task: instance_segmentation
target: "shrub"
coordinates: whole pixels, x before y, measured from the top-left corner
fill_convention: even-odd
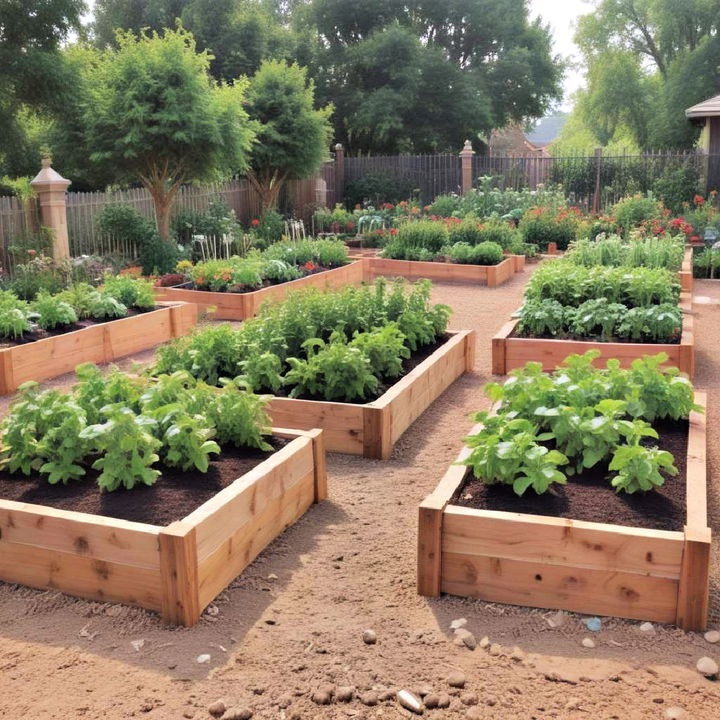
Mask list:
[[[449,230],[449,242],[454,244],[457,243],[465,243],[471,245],[476,245],[483,240],[482,234],[478,220],[472,217],[467,217],[461,223],[451,226]]]
[[[367,202],[377,207],[384,203],[397,203],[412,196],[415,189],[412,180],[406,177],[389,173],[368,173],[348,183],[346,187],[346,202],[350,208]]]
[[[720,277],[720,250],[712,249],[702,249],[699,253],[695,253],[693,257],[693,276],[699,278],[713,278]]]
[[[576,239],[579,225],[578,211],[572,209],[556,211],[548,208],[537,207],[526,211],[519,225],[519,231],[524,242],[536,245],[545,251],[551,242],[555,242],[558,249],[565,250],[571,242]]]
[[[462,198],[455,194],[446,194],[437,197],[430,206],[429,211],[431,214],[441,217],[449,217],[460,210]]]
[[[504,220],[495,218],[490,218],[482,223],[480,227],[480,234],[478,242],[491,242],[499,245],[504,249],[508,249],[512,244],[521,240],[520,234],[511,224]]]
[[[149,309],[155,307],[155,300],[153,286],[151,282],[138,278],[134,278],[127,275],[118,275],[116,276],[106,276],[104,282],[104,292],[109,296],[113,297],[128,308]]]
[[[613,207],[611,213],[616,219],[617,226],[626,233],[635,228],[639,227],[642,223],[659,218],[661,213],[658,203],[651,195],[643,196],[638,194],[621,200]]]
[[[16,266],[14,275],[10,287],[19,298],[30,301],[34,299],[38,293],[43,292],[54,294],[63,290],[70,283],[71,270],[70,263],[65,260],[55,262],[53,258],[43,255],[35,255],[27,262]]]
[[[448,240],[448,232],[442,223],[426,220],[408,222],[402,225],[398,230],[393,242],[400,246],[405,247],[422,248],[433,253],[438,253]]]
[[[653,186],[653,191],[662,201],[664,205],[677,215],[681,213],[685,202],[691,202],[699,190],[699,175],[696,168],[689,166],[673,168],[667,167],[662,175],[656,180]]]
[[[251,220],[250,229],[255,237],[255,245],[261,248],[280,241],[285,231],[285,225],[282,215],[274,209],[270,209],[262,213],[259,218]]]
[[[483,242],[474,246],[460,242],[446,247],[443,252],[450,258],[452,262],[463,264],[488,265],[496,265],[503,260],[503,251],[499,244],[488,242]]]

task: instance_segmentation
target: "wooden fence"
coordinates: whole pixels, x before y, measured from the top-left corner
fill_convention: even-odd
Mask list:
[[[18,258],[18,254],[24,246],[23,239],[36,231],[39,226],[37,204],[32,200],[26,209],[18,198],[13,196],[1,196],[0,203],[0,270],[10,274]],[[13,247],[18,248],[18,252],[12,252]],[[27,249],[38,249],[31,248],[29,243]]]

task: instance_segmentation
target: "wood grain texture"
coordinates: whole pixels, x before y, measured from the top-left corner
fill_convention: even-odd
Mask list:
[[[153,311],[96,325],[29,343],[0,350],[0,389],[4,395],[11,392],[28,380],[40,382],[75,370],[77,365],[88,362],[101,364],[145,350],[189,332],[197,322],[196,308],[174,304],[165,304]]]
[[[196,540],[196,529],[192,524],[182,521],[178,521],[162,529],[159,536],[160,572],[162,592],[162,602],[161,615],[166,622],[176,625],[192,626],[198,621],[202,610],[200,606],[198,594],[198,558]]]
[[[499,264],[494,266],[471,265],[452,263],[401,260],[372,257],[365,260],[369,269],[370,281],[379,276],[400,277],[410,280],[426,279],[442,282],[473,283],[495,287],[506,282],[517,272],[518,262],[514,256],[510,256]]]

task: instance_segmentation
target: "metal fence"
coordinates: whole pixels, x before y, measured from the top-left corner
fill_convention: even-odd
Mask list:
[[[423,203],[431,202],[438,195],[451,192],[461,192],[461,168],[459,156],[455,154],[435,154],[433,155],[410,155],[351,157],[345,158],[345,195],[359,200],[361,192],[359,182],[368,176],[379,176],[396,182],[399,189],[399,197],[404,194],[406,198],[417,194]],[[366,187],[370,187],[373,183],[367,183]],[[352,188],[354,183],[357,189]]]

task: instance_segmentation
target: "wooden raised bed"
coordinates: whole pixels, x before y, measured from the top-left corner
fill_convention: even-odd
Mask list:
[[[376,400],[365,404],[308,400],[274,397],[267,408],[275,426],[307,428],[323,428],[325,445],[328,451],[359,455],[379,459],[388,459],[395,443],[410,425],[461,375],[473,369],[475,360],[475,331],[460,331],[451,333],[451,338]]]
[[[25,344],[10,347],[0,350],[0,394],[10,394],[26,381],[32,380],[40,382],[75,370],[78,365],[85,362],[104,363],[151,348],[159,344],[187,334],[197,323],[197,310],[194,305],[181,302],[158,302],[159,308],[148,312],[99,324]]]
[[[420,504],[419,513],[417,582],[419,594],[434,597],[442,593],[480,598],[487,601],[675,624],[686,630],[704,630],[707,623],[711,532],[707,524],[705,415],[693,412],[690,416],[686,484],[687,499],[685,531],[663,531],[518,513],[472,509],[450,504],[450,500],[471,470],[465,466],[452,465],[431,495]],[[705,406],[705,394],[696,392],[696,403]],[[459,461],[470,452],[465,448],[458,457]]]
[[[678,274],[682,291],[692,294],[693,290],[693,276],[692,263],[693,251],[690,246],[685,249],[682,267]]]
[[[367,260],[369,271],[367,279],[371,281],[380,276],[402,277],[411,280],[426,278],[435,281],[471,283],[485,284],[489,287],[496,287],[508,281],[516,272],[520,272],[524,267],[524,256],[513,256],[508,257],[497,265],[489,266],[439,262],[412,261],[378,258],[371,258]]]
[[[216,292],[204,291],[175,287],[157,288],[158,297],[167,301],[182,301],[197,304],[199,312],[206,312],[214,307],[212,318],[219,320],[243,320],[255,316],[262,304],[269,300],[284,300],[290,292],[311,287],[323,290],[340,288],[349,284],[357,284],[366,279],[364,266],[361,261],[356,261],[342,267],[305,276],[296,280],[245,293]]]
[[[92,600],[127,603],[158,612],[167,622],[189,626],[195,624],[206,606],[277,536],[299,519],[312,503],[325,499],[327,492],[322,431],[316,430],[306,432],[273,428],[273,435],[292,441],[181,520],[164,527],[0,499],[0,581],[56,590]]]
[[[492,373],[503,375],[515,368],[522,367],[529,361],[541,362],[545,371],[553,370],[569,355],[577,353],[581,354],[591,349],[600,351],[600,355],[594,364],[601,365],[611,358],[617,358],[623,367],[629,367],[633,360],[646,355],[654,355],[664,351],[668,356],[667,364],[675,366],[692,378],[694,373],[694,340],[691,296],[682,292],[680,304],[683,315],[682,333],[680,343],[674,344],[660,344],[619,342],[607,343],[595,341],[526,338],[512,336],[519,320],[513,320],[505,324],[492,340]]]

